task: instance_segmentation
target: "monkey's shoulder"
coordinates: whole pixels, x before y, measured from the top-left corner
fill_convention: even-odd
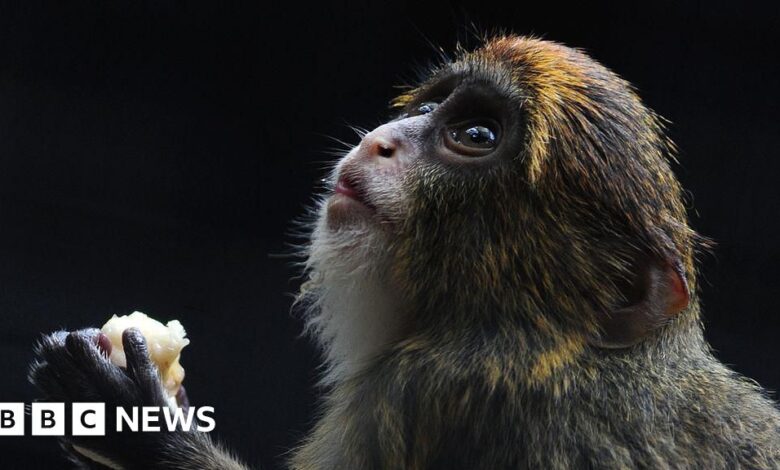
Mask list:
[[[351,449],[366,448],[375,454],[363,462],[394,462],[405,468],[557,468],[694,467],[723,468],[732,467],[771,468],[780,465],[780,412],[760,389],[708,356],[674,366],[640,364],[636,358],[612,358],[593,370],[589,360],[578,360],[552,375],[548,383],[529,383],[529,375],[521,373],[539,361],[528,360],[520,367],[521,358],[478,348],[468,353],[454,347],[400,349],[354,382],[333,409],[346,411],[340,422],[350,422],[354,433],[340,433]]]

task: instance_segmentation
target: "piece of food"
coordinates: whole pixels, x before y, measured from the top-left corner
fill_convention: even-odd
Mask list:
[[[179,361],[181,350],[189,343],[184,328],[178,320],[172,320],[165,325],[141,312],[136,311],[129,315],[121,316],[114,315],[101,329],[111,342],[111,352],[109,358],[115,365],[126,367],[126,359],[122,343],[122,334],[126,328],[137,327],[146,339],[151,359],[158,367],[162,383],[170,400],[175,405],[175,399],[185,375],[184,370]]]

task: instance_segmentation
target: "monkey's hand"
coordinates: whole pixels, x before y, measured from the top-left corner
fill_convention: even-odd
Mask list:
[[[206,433],[177,429],[169,432],[163,423],[159,432],[116,431],[116,408],[121,407],[130,413],[132,407],[150,406],[164,408],[169,406],[157,369],[150,359],[145,339],[137,328],[129,328],[121,335],[127,362],[127,368],[120,368],[109,361],[110,340],[97,329],[88,329],[71,332],[60,331],[44,336],[35,349],[35,360],[30,367],[29,380],[42,391],[44,400],[70,404],[74,402],[105,402],[106,415],[105,436],[73,436],[69,434],[63,438],[63,445],[72,455],[72,459],[84,468],[161,469],[183,469],[208,468],[241,469],[245,468],[214,444]],[[189,407],[184,392],[176,398],[180,406]]]

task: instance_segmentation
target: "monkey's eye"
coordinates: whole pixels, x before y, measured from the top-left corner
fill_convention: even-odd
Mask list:
[[[434,111],[439,105],[439,103],[431,101],[429,102],[425,102],[420,105],[417,109],[417,114],[421,115],[430,113]]]
[[[478,123],[470,122],[453,126],[448,129],[446,133],[445,144],[452,150],[458,153],[468,156],[482,156],[492,152],[495,148],[498,142],[497,131],[497,126],[492,123]]]

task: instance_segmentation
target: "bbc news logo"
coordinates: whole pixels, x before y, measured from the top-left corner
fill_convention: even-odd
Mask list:
[[[209,432],[215,430],[214,407],[191,407],[186,410],[179,408],[145,406],[128,408],[116,407],[113,423],[107,423],[106,404],[97,402],[71,403],[70,425],[68,428],[71,436],[102,436],[106,434],[107,425],[111,425],[116,432],[156,432],[181,430],[185,431],[196,430],[202,432]],[[29,418],[32,436],[64,436],[66,432],[66,404],[53,402],[37,402],[31,404]],[[0,436],[25,436],[25,403],[0,403]]]

